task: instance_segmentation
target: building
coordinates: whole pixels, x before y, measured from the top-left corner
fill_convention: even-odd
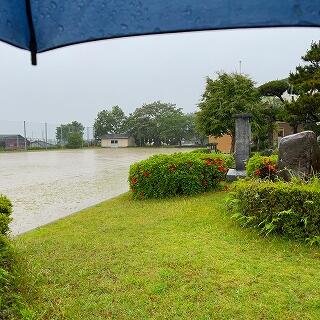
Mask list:
[[[7,149],[23,149],[30,146],[30,141],[26,139],[21,135],[14,134],[11,134],[7,135],[0,135],[0,148]]]
[[[294,129],[286,122],[281,122],[279,121],[275,124],[277,125],[277,129],[274,131],[273,138],[274,144],[279,145],[281,139],[286,136],[293,134],[294,134]],[[299,132],[303,131],[303,127],[299,125],[298,128],[298,132]]]
[[[31,142],[30,143],[30,148],[42,148],[44,149],[51,148],[55,147],[55,145],[41,140],[36,140]]]
[[[101,139],[101,147],[107,148],[127,147],[131,147],[136,146],[134,138],[129,136],[130,135],[122,134],[106,134],[108,135],[103,135]]]
[[[216,144],[216,147],[218,151],[225,153],[230,153],[231,148],[232,140],[231,136],[226,134],[221,137],[219,137],[209,136],[209,144]]]
[[[273,136],[273,140],[274,146],[278,146],[280,142],[281,139],[286,136],[290,135],[294,133],[294,129],[286,122],[282,122],[278,121],[277,123],[276,121],[276,128],[274,131]],[[229,153],[231,149],[232,139],[230,135],[222,135],[224,136],[220,137],[209,136],[209,144],[216,144],[217,150],[218,150],[224,153]],[[298,126],[298,132],[304,131],[302,126]]]

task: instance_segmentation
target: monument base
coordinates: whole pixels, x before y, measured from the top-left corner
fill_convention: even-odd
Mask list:
[[[234,181],[238,179],[239,178],[245,178],[246,176],[246,171],[244,170],[229,169],[227,175],[227,180],[230,181]]]

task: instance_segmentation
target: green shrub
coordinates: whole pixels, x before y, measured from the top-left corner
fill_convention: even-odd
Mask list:
[[[11,218],[10,216],[12,212],[12,205],[9,199],[2,195],[0,195],[0,234],[2,234],[4,235],[8,233],[9,229],[9,223],[11,222]]]
[[[231,199],[230,204],[234,213],[234,217],[238,219],[242,225],[258,228],[262,234],[276,233],[300,240],[305,240],[311,243],[320,241],[320,181],[315,179],[308,182],[300,180],[295,180],[289,183],[281,181],[275,182],[264,180],[239,181],[235,183],[234,189],[231,195]]]
[[[0,195],[0,212],[1,214],[5,214],[9,216],[12,212],[12,204],[8,198],[2,195]]]
[[[16,259],[13,246],[8,234],[10,220],[11,222],[12,205],[9,199],[2,195],[0,195],[0,320],[18,319],[23,318],[23,314],[28,314],[29,310],[24,305],[20,296],[17,292],[17,272],[15,269]]]
[[[248,161],[246,165],[247,176],[251,177],[255,177],[263,179],[268,178],[272,180],[276,177],[278,156],[277,155],[267,156],[261,156],[261,155],[257,153],[252,156]]]
[[[177,153],[170,155],[155,155],[146,160],[141,161],[132,165],[129,172],[129,182],[133,197],[137,199],[146,198],[159,198],[170,197],[178,195],[190,195],[199,193],[214,189],[219,187],[221,181],[225,179],[226,173],[233,162],[232,157],[227,155],[191,153]]]

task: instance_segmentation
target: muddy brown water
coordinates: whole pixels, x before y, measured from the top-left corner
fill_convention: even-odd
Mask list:
[[[128,182],[127,182],[129,166],[133,163],[159,153],[172,153],[182,150],[170,148],[166,149],[140,148],[116,149],[102,149],[74,150],[63,150],[43,152],[0,153],[0,193],[9,197],[14,204],[13,221],[11,225],[12,234],[16,235],[30,230],[66,216],[85,208],[128,191]]]

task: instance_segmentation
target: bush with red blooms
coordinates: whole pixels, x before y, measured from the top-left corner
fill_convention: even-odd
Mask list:
[[[275,155],[267,157],[268,156],[262,156],[258,154],[254,154],[248,161],[246,166],[247,174],[249,177],[253,177],[263,179],[268,179],[273,180],[276,178],[277,174],[277,161],[278,157]]]
[[[129,178],[130,189],[135,199],[158,198],[170,197],[178,195],[191,195],[219,188],[221,181],[225,180],[227,171],[233,165],[233,159],[230,155],[218,154],[182,153],[177,153],[169,155],[155,155],[146,160],[141,161],[134,164],[130,167]]]

